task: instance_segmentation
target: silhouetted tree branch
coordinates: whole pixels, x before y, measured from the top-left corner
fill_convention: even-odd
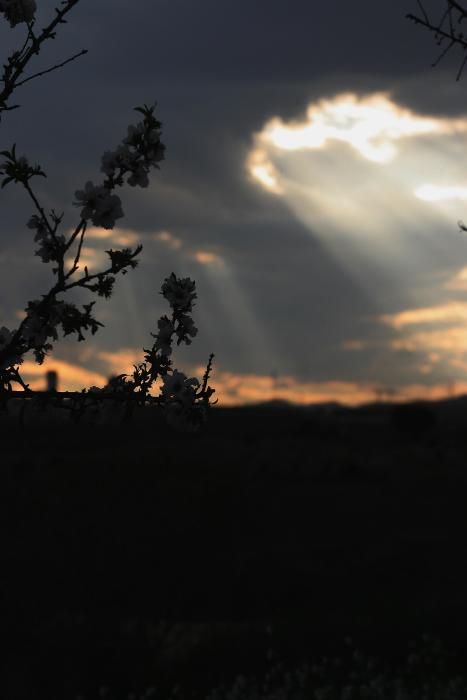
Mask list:
[[[463,1],[462,3],[456,0],[448,0],[440,1],[441,14],[438,20],[432,18],[428,12],[422,0],[417,0],[419,14],[410,13],[406,15],[408,19],[430,31],[434,36],[437,46],[441,47],[441,52],[431,66],[437,66],[442,59],[446,56],[453,47],[458,46],[465,52],[467,49],[467,37],[462,30],[462,22],[467,19],[467,2]],[[456,77],[456,81],[460,79],[464,68],[467,62],[467,52],[462,61]]]
[[[61,62],[21,80],[20,79],[24,71],[33,57],[39,54],[43,43],[50,39],[55,39],[58,24],[67,24],[65,17],[80,0],[62,0],[60,8],[55,8],[55,18],[36,35],[35,30],[35,19],[21,19],[27,26],[27,37],[21,49],[14,52],[7,58],[7,62],[3,65],[3,73],[0,79],[0,120],[2,112],[17,109],[19,105],[9,105],[8,101],[15,89],[29,81],[53,71],[87,53],[87,49],[84,49]],[[4,7],[0,2],[0,9],[4,12],[9,12]]]

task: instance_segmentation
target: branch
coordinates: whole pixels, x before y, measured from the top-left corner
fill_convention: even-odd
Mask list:
[[[53,66],[48,69],[39,72],[34,74],[23,80],[17,83],[15,87],[18,87],[25,84],[27,82],[44,75],[64,66],[65,65],[71,62],[77,58],[88,53],[88,49],[84,49],[69,58],[60,63]]]
[[[55,9],[56,13],[56,17],[42,31],[37,38],[32,31],[32,25],[28,25],[28,38],[20,53],[16,51],[8,58],[7,63],[4,67],[4,73],[2,79],[4,87],[0,94],[0,114],[8,109],[7,102],[17,85],[17,81],[24,71],[28,63],[34,55],[39,54],[42,43],[49,38],[54,39],[56,35],[55,29],[58,24],[67,23],[64,18],[80,0],[65,0],[63,9]],[[28,41],[31,41],[31,45],[26,49]]]
[[[467,10],[462,7],[456,0],[447,0],[447,1],[450,6],[450,7],[455,9],[461,14],[462,18],[467,18]]]
[[[80,223],[71,237],[68,243],[65,248],[64,253],[67,251],[75,239],[79,232],[81,227],[82,227],[80,238],[76,255],[72,266],[65,276],[65,280],[72,276],[78,268],[78,263],[80,258],[83,242],[84,237],[86,230],[87,224],[86,220],[82,219]],[[88,279],[88,276],[85,278]]]
[[[453,20],[453,11],[458,13],[456,25],[460,25],[463,20],[467,18],[467,10],[456,0],[446,0],[446,8],[437,24],[430,19],[421,0],[416,0],[422,16],[417,16],[411,13],[406,15],[406,18],[427,29],[434,34],[438,47],[446,39],[450,40],[447,47],[443,49],[439,56],[432,64],[433,67],[437,66],[450,50],[453,46],[458,45],[465,51],[467,50],[467,39],[461,31],[456,31]],[[467,61],[465,58],[462,62],[455,80],[459,80]],[[449,27],[445,28],[446,19]]]
[[[406,18],[412,21],[416,24],[420,24],[442,38],[450,39],[453,43],[460,44],[463,48],[467,48],[467,40],[462,37],[464,36],[459,34],[453,37],[450,32],[441,29],[440,25],[435,25],[429,21],[424,20],[410,13],[406,15]]]

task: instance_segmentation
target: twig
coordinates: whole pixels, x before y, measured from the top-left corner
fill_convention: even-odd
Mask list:
[[[83,49],[83,50],[69,58],[60,63],[53,66],[48,69],[38,72],[21,81],[16,83],[16,88],[36,78],[44,75],[62,67],[76,59],[81,56],[88,53],[88,49]]]

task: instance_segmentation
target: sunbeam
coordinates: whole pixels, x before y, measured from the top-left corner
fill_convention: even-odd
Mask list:
[[[250,177],[270,192],[279,196],[295,215],[325,247],[374,300],[384,302],[385,288],[400,282],[405,277],[409,303],[416,303],[416,278],[432,268],[434,260],[449,263],[458,252],[449,250],[445,239],[447,235],[457,233],[455,223],[462,215],[463,200],[467,197],[467,186],[458,153],[461,144],[467,145],[467,119],[453,119],[421,116],[401,107],[386,94],[361,96],[345,94],[309,105],[305,121],[285,123],[278,116],[269,121],[255,137],[246,165]]]
[[[267,331],[258,314],[254,311],[253,306],[237,281],[235,272],[232,266],[227,263],[225,259],[199,251],[192,256],[199,262],[207,282],[212,289],[213,296],[223,311],[218,327],[224,338],[231,336],[234,343],[239,345],[243,356],[253,371],[269,373],[272,367],[281,367],[279,355],[275,348],[275,344]]]

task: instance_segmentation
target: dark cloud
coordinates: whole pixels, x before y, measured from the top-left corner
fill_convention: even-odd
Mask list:
[[[417,3],[376,3],[370,0],[347,3],[337,0],[318,4],[303,0],[235,0],[164,0],[130,3],[119,0],[80,3],[36,64],[43,68],[85,47],[90,53],[63,69],[20,88],[15,96],[23,108],[7,114],[0,126],[2,148],[16,141],[20,151],[41,164],[50,176],[37,184],[44,205],[62,211],[71,226],[79,211],[71,205],[74,194],[88,179],[98,182],[101,153],[118,145],[129,123],[138,118],[131,108],[143,102],[157,100],[168,156],[146,190],[123,189],[121,195],[126,216],[121,226],[137,231],[145,245],[140,268],[130,274],[107,305],[108,325],[92,342],[107,349],[143,344],[165,305],[157,293],[163,278],[172,271],[197,278],[200,334],[181,355],[198,363],[214,348],[223,367],[233,372],[268,372],[275,361],[277,371],[293,373],[300,379],[361,379],[398,376],[384,354],[373,353],[377,368],[370,371],[369,353],[342,351],[343,341],[379,333],[369,320],[385,310],[397,311],[399,289],[388,290],[387,309],[382,309],[356,277],[334,258],[318,236],[295,219],[285,204],[249,181],[244,164],[255,135],[269,118],[302,119],[309,102],[344,91],[391,91],[400,103],[427,113],[459,114],[465,94],[454,82],[455,67],[429,72],[436,48],[430,37],[403,18]],[[31,231],[24,226],[33,211],[25,196],[9,187],[1,192],[2,234],[0,265],[3,288],[8,290],[8,305],[17,309],[46,289],[48,269],[32,256]],[[197,249],[215,251],[226,260],[229,284],[236,285],[250,311],[250,323],[257,319],[272,350],[266,360],[242,328],[242,316],[230,315],[220,272],[217,277],[192,258]],[[150,237],[164,228],[182,241],[182,249],[169,251]],[[7,49],[22,32],[0,26],[0,44]],[[54,2],[43,2],[41,22],[53,11]],[[26,282],[19,281],[27,263]]]

